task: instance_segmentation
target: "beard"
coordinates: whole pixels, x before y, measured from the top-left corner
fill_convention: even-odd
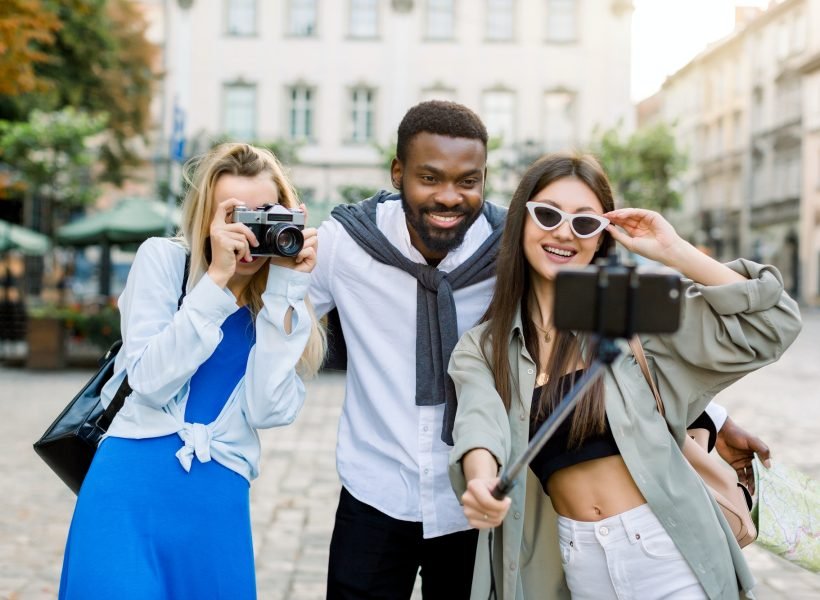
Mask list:
[[[454,207],[449,207],[436,203],[415,209],[408,204],[402,184],[399,188],[403,208],[408,225],[414,230],[428,250],[439,253],[447,253],[459,247],[463,242],[467,232],[482,212],[481,207],[474,210],[464,203]],[[464,214],[464,219],[455,227],[447,229],[442,229],[430,226],[424,217],[429,213],[445,213],[456,216]]]

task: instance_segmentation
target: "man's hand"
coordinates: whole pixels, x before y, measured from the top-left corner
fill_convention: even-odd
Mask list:
[[[766,468],[770,468],[770,451],[767,445],[757,437],[752,435],[733,422],[732,418],[728,418],[718,433],[715,447],[719,455],[736,470],[740,482],[748,487],[749,491],[754,494],[754,476],[752,464],[755,453]]]

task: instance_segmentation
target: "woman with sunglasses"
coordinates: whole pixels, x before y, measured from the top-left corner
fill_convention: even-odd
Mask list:
[[[753,586],[754,581],[722,514],[679,450],[687,425],[696,419],[716,393],[747,373],[777,359],[801,330],[797,304],[785,294],[778,270],[741,259],[724,266],[684,241],[661,215],[642,209],[615,209],[610,185],[598,162],[589,155],[559,154],[542,157],[527,170],[511,201],[498,259],[496,292],[481,324],[461,338],[448,367],[459,397],[450,470],[452,483],[471,525],[482,530],[474,571],[473,598],[487,599],[492,586],[503,600],[528,598],[651,599],[735,598]],[[674,335],[641,337],[664,400],[669,425],[657,411],[653,394],[627,346],[608,371],[582,398],[573,412],[517,481],[509,497],[499,501],[491,495],[501,468],[523,452],[531,436],[590,363],[595,352],[588,336],[555,330],[552,323],[556,273],[562,266],[584,266],[607,254],[616,240],[629,250],[678,270],[686,277],[681,327]],[[494,542],[487,543],[492,528],[497,528]],[[492,570],[487,567],[492,543]]]

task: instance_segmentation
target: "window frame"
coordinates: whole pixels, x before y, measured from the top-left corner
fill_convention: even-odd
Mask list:
[[[374,40],[379,39],[381,30],[380,23],[381,12],[378,0],[348,0],[347,31],[347,35],[349,39],[360,40]],[[354,31],[354,12],[358,3],[363,3],[367,2],[372,4],[373,20],[373,32],[364,34],[358,33]]]
[[[516,39],[516,26],[517,0],[485,0],[485,12],[484,35],[485,41],[489,43],[502,43],[511,42]],[[508,37],[495,37],[490,34],[491,26],[491,18],[494,13],[490,6],[494,2],[509,2],[510,25]]]
[[[547,44],[576,44],[580,42],[580,0],[546,0],[545,4],[547,15],[544,23],[545,29],[545,39]],[[571,14],[572,22],[572,31],[570,35],[566,37],[562,35],[555,35],[552,23],[554,5],[560,3],[571,4],[572,11],[557,15],[555,16],[566,18]]]
[[[315,134],[316,106],[316,87],[303,82],[299,82],[286,86],[286,114],[285,112],[287,140],[296,141],[303,141],[309,143],[315,143],[316,139]],[[299,100],[293,97],[296,91],[306,92],[309,96],[301,99],[302,105],[308,107],[301,112],[309,115],[309,119],[301,117],[301,128],[294,128],[296,110]],[[300,129],[296,133],[295,129]]]
[[[258,0],[225,0],[224,7],[224,34],[228,37],[243,38],[254,37],[258,36],[259,7]],[[251,29],[247,31],[241,31],[237,29],[231,29],[231,23],[232,7],[236,7],[235,2],[241,2],[252,7]]]
[[[456,0],[425,0],[424,27],[424,40],[434,42],[450,42],[456,39],[455,33],[456,23]],[[446,14],[438,9],[434,12],[433,5],[442,2],[449,2],[449,17],[450,21],[449,26],[449,31],[447,35],[433,35],[431,32],[432,19],[435,14]]]
[[[347,133],[346,139],[346,143],[354,145],[366,145],[376,141],[376,114],[377,96],[376,87],[362,84],[352,86],[348,88],[348,113],[351,125]],[[361,138],[357,135],[360,130],[357,107],[361,106],[356,97],[360,93],[370,94],[366,101],[367,107],[364,118],[364,138]]]
[[[258,133],[258,109],[259,105],[258,94],[258,84],[244,81],[227,81],[222,84],[222,117],[221,128],[223,133],[233,139],[248,141],[253,141],[257,139]],[[229,105],[228,97],[231,91],[242,89],[252,91],[251,124],[248,136],[243,133],[235,133],[229,129],[229,115],[233,109]]]
[[[288,0],[286,10],[287,10],[285,24],[285,36],[293,38],[316,38],[319,34],[319,0]],[[307,33],[297,31],[294,26],[294,16],[297,12],[295,5],[300,4],[299,10],[304,10],[309,2],[313,6],[312,23],[312,30]]]

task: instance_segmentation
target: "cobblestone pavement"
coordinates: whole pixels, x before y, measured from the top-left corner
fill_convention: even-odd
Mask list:
[[[308,600],[324,598],[328,546],[339,489],[334,460],[336,425],[341,404],[343,377],[329,373],[310,383],[305,408],[293,426],[261,432],[263,455],[260,478],[252,485],[252,518],[260,600]],[[38,600],[56,597],[63,547],[75,498],[35,455],[30,445],[88,376],[88,371],[36,372],[0,367],[0,600]],[[719,397],[739,424],[760,435],[772,447],[775,458],[794,465],[815,478],[820,478],[820,391],[820,311],[806,312],[804,332],[781,361],[744,379]],[[820,576],[810,574],[753,546],[745,552],[760,583],[756,595],[760,600],[820,598]]]

